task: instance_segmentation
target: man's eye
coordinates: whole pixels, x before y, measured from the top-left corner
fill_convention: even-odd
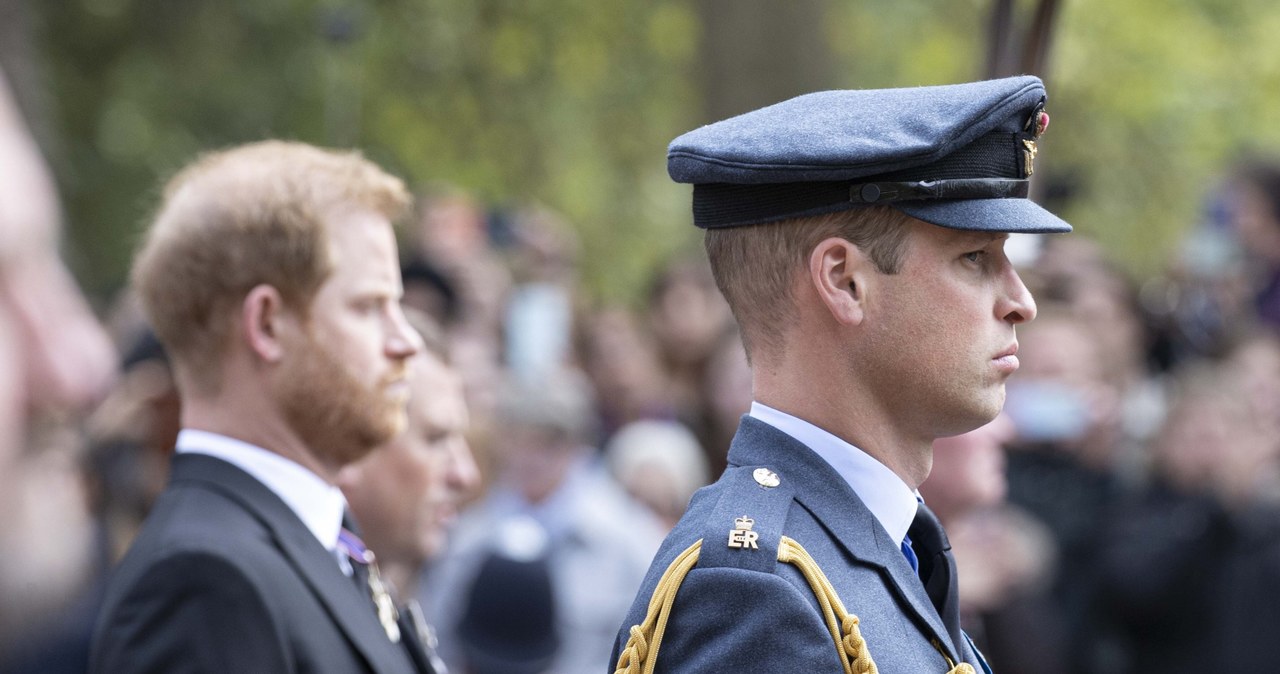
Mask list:
[[[353,303],[354,308],[361,313],[368,314],[379,312],[384,303],[380,299],[374,298],[364,298]]]
[[[978,250],[980,251],[975,251],[969,252],[963,255],[964,259],[970,262],[977,263],[981,262],[985,255],[985,251]]]

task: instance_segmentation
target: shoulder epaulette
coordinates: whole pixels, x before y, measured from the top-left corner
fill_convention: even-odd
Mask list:
[[[703,524],[703,546],[697,568],[727,567],[772,573],[777,563],[778,551],[788,510],[792,502],[793,490],[771,468],[763,466],[746,466],[730,469],[721,480],[727,481],[718,501]]]
[[[639,674],[653,671],[676,595],[687,574],[695,568],[735,568],[772,573],[779,562],[796,566],[818,600],[820,611],[842,661],[845,674],[877,674],[878,669],[861,634],[858,617],[848,613],[831,583],[811,555],[797,542],[783,535],[782,530],[794,493],[772,469],[761,466],[731,468],[721,479],[727,483],[704,526],[704,536],[692,544],[672,561],[654,588],[644,621],[630,628],[627,642],[617,661],[615,674]],[[948,674],[974,674],[973,668],[966,663],[955,664],[943,654],[951,668]]]

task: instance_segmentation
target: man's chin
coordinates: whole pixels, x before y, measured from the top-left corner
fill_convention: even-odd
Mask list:
[[[431,534],[427,540],[423,541],[422,548],[422,559],[424,564],[440,556],[445,551],[447,540],[447,536],[442,532]]]
[[[385,423],[365,428],[349,435],[345,441],[333,444],[324,451],[330,464],[340,468],[360,461],[397,436],[405,427],[404,415],[398,415]],[[322,450],[318,447],[312,447],[319,454]]]
[[[948,427],[939,432],[937,437],[949,437],[962,435],[986,425],[995,419],[1000,413],[1003,406],[1004,396],[1002,387],[998,399],[991,400],[989,404],[981,404],[987,401],[974,401],[975,404],[960,414],[955,415]]]

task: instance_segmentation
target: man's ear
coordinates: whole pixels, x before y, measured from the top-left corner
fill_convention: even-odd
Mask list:
[[[265,284],[260,284],[251,289],[246,295],[242,303],[241,320],[242,336],[247,346],[256,356],[264,361],[272,363],[278,362],[283,356],[284,349],[280,337],[285,322],[292,319],[278,290],[272,286]]]
[[[836,321],[846,325],[859,325],[865,316],[865,301],[873,263],[853,242],[837,237],[830,237],[817,244],[811,252],[808,263],[809,280],[821,300]]]

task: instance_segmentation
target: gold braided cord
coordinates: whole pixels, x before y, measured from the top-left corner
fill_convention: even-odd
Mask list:
[[[782,536],[777,557],[779,562],[791,564],[799,569],[817,598],[846,674],[878,674],[878,669],[861,634],[858,617],[847,612],[831,583],[812,556],[796,540]],[[652,674],[656,665],[658,651],[678,589],[689,572],[698,562],[702,542],[701,538],[683,551],[668,567],[660,579],[651,597],[644,622],[630,628],[628,641],[619,658],[614,674]],[[935,639],[933,644],[943,656],[950,668],[947,674],[977,674],[972,666],[966,663],[954,664]]]
[[[809,553],[794,539],[783,536],[779,544],[778,561],[796,566],[809,584],[819,602],[824,617],[841,658],[846,674],[878,674],[878,669],[871,657],[864,640],[861,635],[857,616],[848,614],[829,580]]]
[[[931,638],[931,643],[935,648],[942,655],[948,666],[952,668],[947,674],[977,674],[972,666],[967,663],[961,663],[957,665],[946,653],[939,641],[935,638]]]
[[[627,644],[619,658],[614,674],[652,674],[656,664],[658,652],[676,594],[685,577],[698,560],[703,540],[699,539],[680,554],[669,566],[660,579],[651,597],[643,624],[632,626]]]

